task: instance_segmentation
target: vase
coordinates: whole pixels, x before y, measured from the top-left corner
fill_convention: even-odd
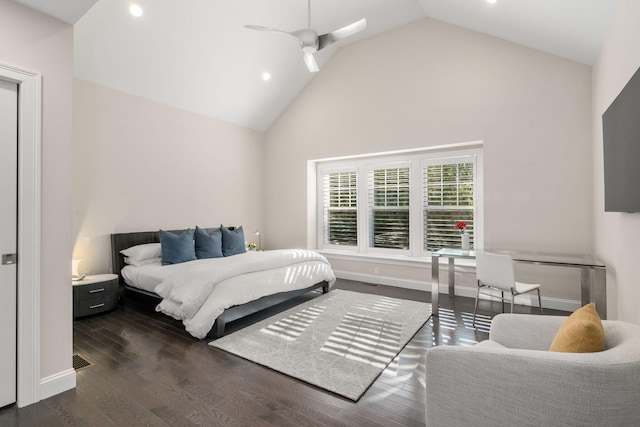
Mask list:
[[[469,250],[470,242],[470,237],[468,233],[467,232],[463,232],[461,236],[461,246],[463,250]]]

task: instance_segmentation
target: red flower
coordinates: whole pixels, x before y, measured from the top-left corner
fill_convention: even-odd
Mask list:
[[[467,226],[467,224],[465,222],[461,221],[462,222],[458,222],[456,226],[462,232],[464,232],[464,230]]]

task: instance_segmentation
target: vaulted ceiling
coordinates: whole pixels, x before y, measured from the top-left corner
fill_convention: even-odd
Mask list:
[[[14,0],[74,25],[74,71],[75,77],[257,130],[266,130],[316,74],[309,73],[302,59],[297,40],[287,34],[254,31],[244,28],[244,24],[257,24],[291,31],[307,27],[307,0],[134,0],[144,9],[141,17],[133,17],[128,10],[132,0]],[[362,18],[367,18],[368,29],[315,54],[321,71],[336,50],[345,45],[427,17],[461,26],[586,64],[593,64],[607,31],[618,0],[497,0],[494,5],[485,0],[312,0],[311,5],[311,26],[320,33],[329,32]],[[266,71],[272,76],[269,81],[261,78]]]

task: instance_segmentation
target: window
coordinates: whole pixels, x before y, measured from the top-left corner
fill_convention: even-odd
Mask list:
[[[405,155],[379,155],[362,158],[354,158],[317,164],[318,200],[318,249],[344,250],[365,254],[372,254],[415,257],[427,256],[432,252],[444,247],[461,248],[461,235],[456,226],[459,221],[466,222],[472,248],[482,243],[481,206],[482,152],[480,148],[449,151],[415,151]]]
[[[369,247],[380,248],[409,249],[409,237],[410,233],[409,214],[410,188],[410,170],[408,166],[403,168],[376,169],[369,172],[369,186],[370,194],[369,217],[370,230],[369,237]]]
[[[323,217],[324,243],[328,245],[334,245],[357,246],[357,175],[355,171],[348,171],[346,172],[338,172],[328,173],[323,176],[323,198],[324,213]]]
[[[474,247],[474,220],[475,216],[474,207],[474,163],[470,162],[458,163],[430,164],[423,167],[423,186],[425,194],[424,201],[424,249],[428,251],[435,251],[444,247],[451,248],[461,248],[460,233],[456,226],[461,220],[467,224],[466,230],[470,235],[470,247]]]

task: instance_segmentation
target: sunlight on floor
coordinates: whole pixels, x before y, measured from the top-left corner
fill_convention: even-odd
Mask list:
[[[433,318],[430,322],[433,326],[432,338],[433,338],[432,346],[443,345],[456,345],[469,346],[477,343],[478,339],[474,335],[478,333],[483,334],[488,334],[490,328],[492,317],[485,315],[477,314],[476,318],[475,327],[473,324],[473,313],[464,311],[456,315],[455,311],[451,309],[441,307],[439,311],[439,317]],[[472,331],[472,335],[459,336],[461,329]]]
[[[351,313],[347,313],[320,350],[342,357],[374,366],[384,368],[389,357],[395,355],[400,346],[403,325],[368,316]]]
[[[292,315],[286,318],[281,319],[265,328],[261,329],[261,332],[271,335],[277,336],[288,341],[295,341],[318,317],[325,309],[325,306],[318,305],[314,305]]]
[[[492,317],[490,316],[479,314],[476,315],[475,328],[473,325],[473,313],[467,312],[462,312],[461,314],[464,325],[466,329],[470,329],[475,330],[482,332],[489,333]]]
[[[354,305],[354,308],[377,313],[381,313],[386,314],[395,312],[400,305],[399,301],[395,299],[384,297],[375,298],[373,301],[366,301],[362,303]]]
[[[424,387],[426,370],[425,359],[425,354],[429,343],[424,334],[422,338],[414,337],[401,352],[388,365],[381,375],[378,381],[384,384],[384,388],[372,388],[366,395],[366,400],[371,403],[381,402],[391,396],[410,391],[415,392],[414,388],[417,386],[421,389]]]

